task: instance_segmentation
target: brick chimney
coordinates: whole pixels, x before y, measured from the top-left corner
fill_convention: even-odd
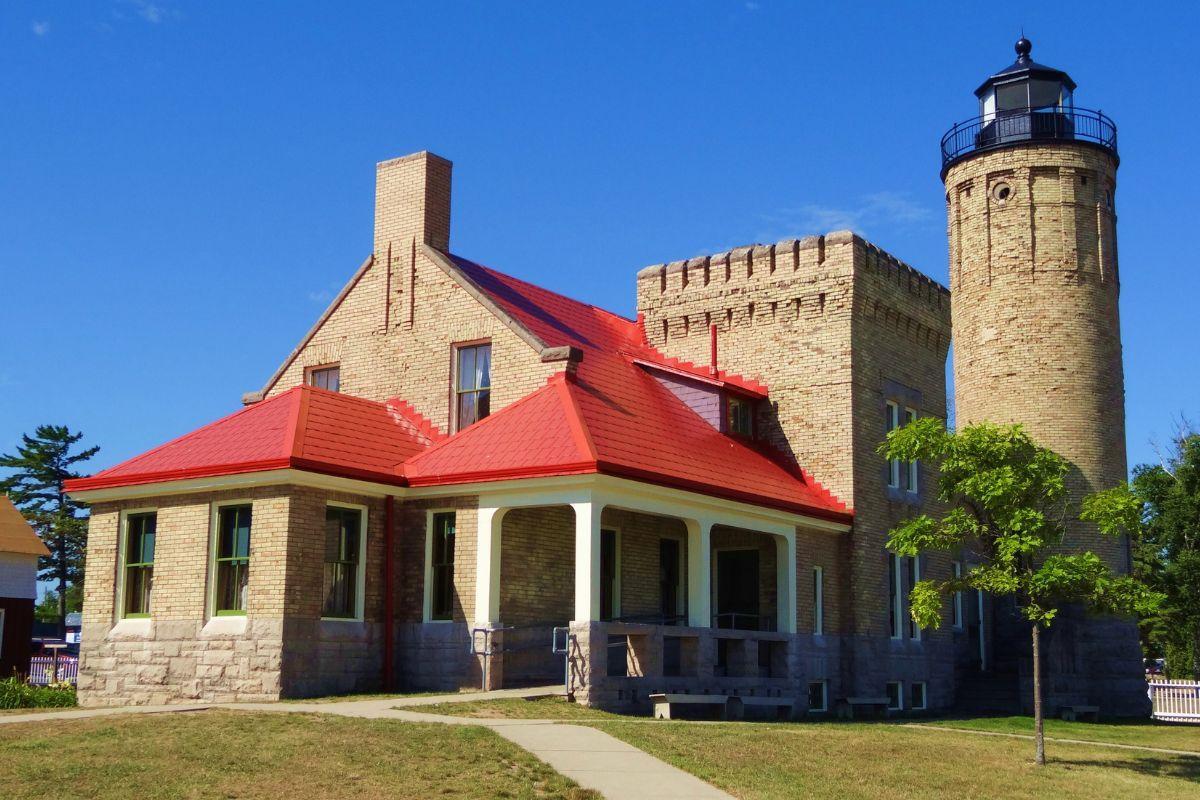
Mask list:
[[[374,250],[377,260],[386,259],[390,245],[394,258],[414,245],[428,244],[446,252],[449,248],[451,181],[452,162],[426,151],[378,163],[376,177],[376,197],[374,231]]]

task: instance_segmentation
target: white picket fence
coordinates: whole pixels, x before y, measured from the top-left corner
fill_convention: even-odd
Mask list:
[[[59,656],[56,667],[54,657],[44,656],[35,656],[30,659],[29,684],[46,686],[53,683],[56,669],[58,682],[76,683],[78,672],[78,658],[70,656]]]
[[[1152,704],[1154,718],[1166,721],[1200,723],[1200,682],[1191,681],[1155,679],[1148,682],[1148,691]]]

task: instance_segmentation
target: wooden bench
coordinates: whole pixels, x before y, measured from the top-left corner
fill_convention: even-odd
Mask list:
[[[1099,707],[1087,705],[1071,705],[1060,708],[1061,718],[1066,721],[1076,721],[1099,722]]]
[[[672,719],[672,706],[719,706],[721,710],[722,719],[729,719],[731,699],[736,699],[724,694],[693,694],[671,693],[658,693],[649,695],[649,699],[654,704],[654,719]]]
[[[886,717],[888,713],[889,699],[885,697],[847,697],[838,699],[837,706],[838,717],[844,719],[855,719],[859,708],[870,710],[873,717]]]

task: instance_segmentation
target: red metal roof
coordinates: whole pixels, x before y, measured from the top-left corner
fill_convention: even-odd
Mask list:
[[[90,477],[66,482],[68,492],[288,468],[401,484],[395,466],[444,436],[403,401],[374,402],[309,386],[299,386],[244,409]]]
[[[456,267],[500,309],[523,325],[548,347],[575,346],[585,354],[574,373],[559,373],[540,389],[448,438],[401,400],[378,403],[304,386],[261,402],[92,477],[68,482],[69,492],[288,467],[402,485],[422,486],[598,472],[848,522],[851,512],[784,455],[768,446],[724,435],[690,409],[648,371],[660,369],[693,376],[755,396],[766,396],[766,387],[754,381],[667,358],[650,346],[637,322],[453,256]]]

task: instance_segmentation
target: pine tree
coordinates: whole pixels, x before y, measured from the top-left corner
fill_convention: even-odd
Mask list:
[[[65,634],[66,599],[69,585],[82,582],[86,541],[87,516],[85,506],[66,497],[63,486],[65,480],[81,476],[72,468],[96,454],[100,447],[92,447],[73,453],[72,449],[83,437],[83,433],[72,433],[67,426],[40,425],[32,436],[24,435],[15,455],[0,455],[0,469],[12,470],[12,475],[0,481],[0,491],[6,492],[28,520],[50,551],[50,556],[40,559],[38,580],[54,581],[57,586],[59,635]]]

